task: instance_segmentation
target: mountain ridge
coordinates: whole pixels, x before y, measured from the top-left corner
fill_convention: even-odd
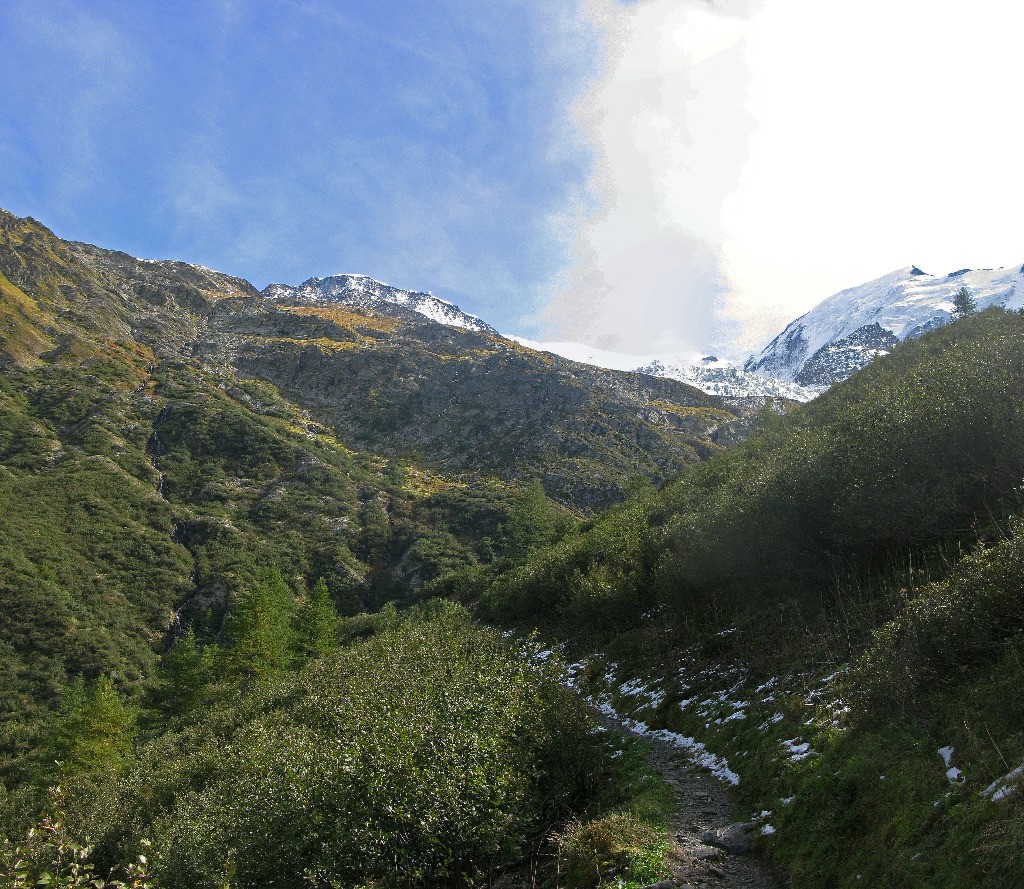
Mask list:
[[[993,305],[1008,309],[1024,308],[1024,266],[993,269],[960,269],[943,276],[934,276],[913,265],[893,271],[866,283],[843,290],[827,298],[789,324],[759,352],[743,363],[744,371],[763,374],[819,391],[846,377],[875,358],[890,351],[895,342],[917,336],[953,321],[953,297],[964,286],[971,292],[980,311]]]
[[[398,288],[362,274],[336,274],[325,277],[311,277],[296,287],[282,284],[271,284],[262,291],[263,296],[272,300],[300,300],[315,303],[333,303],[395,314],[392,306],[406,312],[401,316],[411,321],[418,315],[436,322],[477,332],[498,333],[495,329],[478,317],[462,311],[459,307],[428,292],[414,291]]]

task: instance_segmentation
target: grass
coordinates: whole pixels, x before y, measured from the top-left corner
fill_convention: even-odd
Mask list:
[[[588,819],[575,819],[553,837],[557,859],[555,886],[570,889],[583,889],[587,887],[612,886],[636,889],[664,879],[669,874],[666,864],[668,819],[673,807],[672,791],[649,763],[643,741],[610,731],[606,736],[610,756],[604,794],[597,803],[598,812]]]

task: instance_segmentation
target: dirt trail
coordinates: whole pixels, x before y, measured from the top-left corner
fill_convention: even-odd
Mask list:
[[[743,846],[753,835],[738,828],[727,832],[736,822],[728,788],[702,768],[689,761],[685,752],[665,741],[648,737],[651,763],[672,787],[676,797],[676,808],[670,819],[671,850],[668,856],[673,878],[664,886],[693,887],[743,887],[747,889],[779,889],[782,885],[767,862],[751,854],[737,851],[736,846]],[[728,851],[708,844],[700,838],[709,831],[717,832],[720,842],[732,850]]]

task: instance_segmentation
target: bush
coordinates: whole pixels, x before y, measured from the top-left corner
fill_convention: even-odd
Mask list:
[[[634,885],[648,885],[666,876],[665,859],[667,848],[663,833],[656,830],[635,815],[618,813],[584,823],[574,822],[558,836],[559,873],[565,878],[567,886],[573,889],[598,886],[613,879],[627,880]]]
[[[924,587],[907,605],[904,611],[877,632],[872,645],[858,660],[846,678],[849,696],[868,715],[890,720],[894,712],[903,713],[909,703],[919,696],[921,689],[937,689],[966,671],[998,659],[1004,640],[1024,627],[1024,520],[1017,518],[1009,521],[1007,538],[987,550],[982,545],[963,559],[945,580]]]
[[[12,843],[0,839],[0,878],[8,889],[29,889],[46,886],[50,889],[157,889],[157,885],[148,875],[148,860],[146,855],[140,853],[135,861],[112,869],[107,879],[100,878],[91,859],[92,848],[76,841],[68,832],[63,809],[64,796],[58,787],[51,792],[51,803],[56,807],[53,814],[43,816],[38,825],[30,829],[22,842]],[[142,841],[142,848],[148,848],[148,842]]]
[[[226,868],[234,873],[233,887],[291,886],[469,884],[521,851],[526,844],[580,805],[600,754],[585,705],[560,686],[554,668],[534,665],[497,633],[475,628],[461,608],[435,605],[379,634],[266,686],[255,687],[190,726],[143,746],[135,766],[92,801],[82,801],[80,820],[109,861],[121,860],[142,834],[154,839],[154,872],[167,887],[220,887]]]

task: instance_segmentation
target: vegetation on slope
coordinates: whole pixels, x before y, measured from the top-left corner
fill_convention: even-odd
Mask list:
[[[97,840],[97,868],[137,860],[143,839],[154,842],[154,872],[168,885],[472,883],[542,849],[581,887],[594,868],[638,884],[656,877],[660,808],[633,750],[612,758],[575,700],[511,644],[448,608],[399,621],[391,603],[437,593],[476,603],[478,617],[565,634],[589,654],[590,682],[622,706],[642,706],[620,686],[601,690],[612,663],[656,683],[644,718],[699,737],[742,771],[741,797],[754,811],[773,810],[776,830],[761,839],[800,886],[871,884],[899,886],[1014,885],[1023,829],[1017,767],[1024,764],[1020,500],[1024,468],[1024,318],[990,310],[903,345],[807,406],[765,422],[750,441],[582,525],[531,477],[572,503],[595,503],[591,470],[602,460],[614,468],[596,487],[615,493],[627,484],[621,460],[631,447],[650,448],[653,478],[718,449],[707,441],[724,408],[634,381],[580,387],[484,338],[467,358],[456,335],[406,336],[403,364],[395,328],[376,319],[265,308],[246,283],[175,263],[149,263],[57,239],[37,224],[0,214],[0,505],[0,664],[0,807],[13,834],[44,804],[48,785],[66,786],[64,844],[78,856],[85,833]],[[443,476],[408,435],[454,375],[462,367],[466,396],[488,391],[484,376],[527,377],[561,406],[540,438],[520,424],[489,426],[487,415],[448,417],[431,427],[431,448],[465,431],[479,445],[497,431],[503,480],[458,469],[471,452],[456,446]],[[403,380],[392,392],[352,387],[367,412],[346,420],[323,399],[394,364]],[[389,457],[352,447],[355,427],[386,440]],[[57,846],[33,844],[37,875]],[[963,772],[949,779],[939,749]]]
[[[742,770],[741,794],[753,811],[774,810],[778,832],[765,840],[799,886],[854,885],[858,874],[876,886],[1014,885],[1020,833],[1020,794],[993,795],[1024,760],[1024,698],[1021,530],[1017,520],[1024,463],[1024,317],[993,309],[903,345],[807,406],[764,425],[742,446],[692,470],[659,492],[648,492],[498,575],[478,579],[481,615],[567,635],[584,651],[599,646],[625,671],[654,682],[660,704],[644,717],[702,739]],[[949,747],[965,778],[950,783],[938,750]],[[629,708],[637,701],[612,687],[605,691]],[[599,660],[589,672],[599,688],[605,671]]]
[[[523,487],[487,477],[447,478],[404,461],[350,449],[261,380],[241,380],[227,370],[195,361],[187,349],[213,305],[255,293],[244,282],[174,263],[145,263],[84,245],[66,244],[34,222],[0,214],[0,286],[6,321],[0,331],[0,562],[0,776],[10,788],[21,782],[46,720],[65,689],[78,677],[110,676],[122,693],[141,695],[170,640],[189,623],[201,639],[220,637],[226,611],[266,568],[278,567],[301,588],[322,577],[339,610],[352,613],[413,596],[422,585],[448,570],[492,561],[526,532],[533,519],[573,522],[570,512]]]
[[[44,833],[59,823],[59,843],[28,842],[0,847],[0,876],[10,876],[18,859],[27,874],[55,873],[58,848],[76,849],[90,873],[123,872],[136,859],[146,864],[146,879],[165,887],[393,885],[476,885],[517,867],[547,875],[559,860],[571,871],[596,853],[632,887],[660,876],[665,797],[638,750],[596,730],[589,707],[563,684],[559,665],[533,656],[533,649],[474,625],[463,608],[442,603],[338,621],[331,603],[315,588],[296,601],[278,572],[268,572],[240,602],[224,644],[199,646],[189,633],[173,647],[142,710],[127,705],[106,678],[68,693],[38,768],[56,768],[63,787],[53,802],[61,807],[43,818]],[[568,886],[590,886],[592,870],[587,866]]]
[[[80,814],[103,862],[130,859],[143,835],[153,843],[154,873],[167,887],[220,887],[226,872],[238,887],[281,885],[426,885],[472,883],[501,863],[517,858],[545,828],[585,803],[602,756],[584,707],[563,689],[554,670],[533,665],[497,634],[473,627],[464,613],[446,608],[424,620],[409,618],[279,679],[222,692],[223,699],[176,719],[168,730],[140,747],[136,757],[113,782],[106,775]]]
[[[0,848],[0,879],[89,887],[115,864],[121,882],[149,886],[155,874],[166,885],[297,885],[310,867],[320,882],[462,883],[543,853],[549,867],[558,859],[550,832],[608,815],[628,819],[636,834],[617,850],[623,875],[641,883],[659,867],[648,848],[661,834],[657,805],[630,802],[654,780],[635,754],[612,761],[610,741],[594,735],[582,704],[558,686],[552,669],[531,666],[518,649],[451,610],[399,622],[392,601],[406,604],[454,572],[480,570],[557,538],[577,523],[527,472],[502,480],[478,471],[440,475],[421,460],[356,449],[266,381],[240,377],[220,349],[204,354],[217,315],[242,316],[275,349],[296,331],[272,326],[298,313],[267,312],[246,282],[176,263],[149,263],[56,238],[37,223],[0,213],[0,612],[0,822],[13,838],[41,811],[40,828],[25,842]],[[315,349],[394,329],[377,318],[338,316],[348,326],[297,346]],[[287,841],[277,859],[253,835]],[[242,774],[250,796],[228,806]],[[152,837],[151,867],[135,863]]]

